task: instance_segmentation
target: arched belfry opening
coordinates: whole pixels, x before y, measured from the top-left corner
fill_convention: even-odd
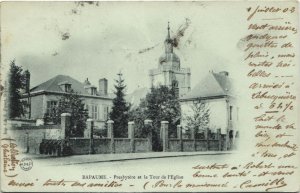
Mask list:
[[[174,89],[176,97],[179,97],[179,90],[178,81],[177,80],[173,80],[172,83],[172,89]]]

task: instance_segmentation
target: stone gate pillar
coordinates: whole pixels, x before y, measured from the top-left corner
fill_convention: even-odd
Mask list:
[[[90,139],[90,143],[89,154],[93,154],[95,153],[94,148],[93,132],[94,126],[94,120],[92,119],[87,119],[87,127],[84,132],[84,138],[88,138]]]
[[[107,127],[108,129],[107,134],[109,139],[110,137],[111,141],[110,145],[111,151],[110,149],[111,153],[115,153],[115,147],[114,138],[114,134],[113,127],[114,121],[110,120],[107,121]]]
[[[168,137],[168,128],[169,122],[167,121],[161,121],[162,138],[163,146],[163,150],[164,152],[168,151],[168,147],[169,149],[168,144],[169,146]]]
[[[61,139],[67,139],[69,138],[69,134],[71,122],[71,114],[69,113],[62,113],[61,116]]]
[[[205,131],[206,147],[207,152],[209,149],[209,128],[206,128]]]
[[[195,138],[195,129],[193,128],[191,128],[191,133],[190,131],[191,135],[190,138],[194,140]]]
[[[148,139],[148,147],[149,149],[147,150],[151,152],[152,150],[152,135],[153,129],[152,131],[153,127],[152,129],[153,125],[152,126],[153,121],[151,120],[144,120],[144,126],[149,128],[150,130],[147,137]]]
[[[108,120],[107,123],[107,138],[111,138],[113,134],[113,127],[114,121],[110,120]]]
[[[91,138],[91,132],[93,124],[93,119],[88,118],[86,124],[87,122],[86,129],[84,131],[84,138],[89,138],[87,139]]]
[[[179,139],[180,147],[180,151],[182,152],[183,151],[183,147],[182,132],[182,126],[181,125],[177,125],[177,138]]]
[[[134,126],[134,122],[132,121],[130,122],[128,122],[128,137],[130,140],[130,148],[132,154],[135,150],[134,134],[135,133]]]
[[[230,109],[229,100],[227,97],[226,102],[227,115],[227,119],[226,134],[225,139],[224,150],[227,151],[229,146],[229,138],[230,122]]]
[[[192,141],[193,145],[192,143],[193,149],[193,151],[196,151],[196,142],[195,131],[196,133],[195,128],[191,128],[191,137]]]
[[[222,151],[222,140],[221,133],[221,129],[219,129],[221,128],[217,129],[217,133],[218,145],[218,150],[221,151]]]
[[[236,145],[235,147],[236,143],[235,141],[236,139],[236,130],[232,130],[232,136],[233,134],[232,139],[232,146],[231,144],[233,150],[234,148],[235,150]]]

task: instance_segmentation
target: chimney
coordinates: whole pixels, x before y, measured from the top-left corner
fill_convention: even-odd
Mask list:
[[[26,89],[26,93],[29,93],[30,91],[30,73],[27,69],[24,73],[25,77],[26,85],[25,91]]]
[[[229,76],[229,73],[226,71],[222,71],[220,72],[219,73],[219,74],[225,76]]]
[[[85,81],[84,80],[84,85],[87,86],[91,85],[91,84],[88,79],[87,77]]]
[[[101,78],[103,79],[99,79],[99,95],[107,95],[108,93],[107,92],[108,82],[106,78]]]
[[[27,97],[28,112],[28,119],[31,119],[31,104],[30,89],[30,73],[27,69],[24,73],[25,74],[25,78],[26,84],[25,91],[27,94],[28,99]]]

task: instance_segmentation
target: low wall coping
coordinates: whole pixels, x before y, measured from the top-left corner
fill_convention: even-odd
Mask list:
[[[149,119],[147,119],[143,121],[145,122],[143,123],[148,124],[153,122],[153,121]]]
[[[148,141],[148,139],[146,138],[134,138],[135,140]]]
[[[22,126],[16,126],[11,128],[10,130],[39,130],[54,129],[61,130],[61,125],[43,125],[35,126],[37,125],[32,126],[28,125],[24,125]]]
[[[78,137],[73,137],[69,139],[72,140],[82,140],[83,139],[90,140],[90,138]]]
[[[71,116],[71,114],[69,113],[62,113],[61,116]]]
[[[20,119],[14,118],[16,119],[8,119],[7,122],[14,122],[12,121],[21,122],[30,122],[34,123],[37,121],[34,119]]]
[[[111,139],[112,138],[108,138],[104,137],[106,138],[93,138],[94,142],[96,140],[105,140],[110,141]],[[90,139],[90,138],[89,137],[89,139]]]

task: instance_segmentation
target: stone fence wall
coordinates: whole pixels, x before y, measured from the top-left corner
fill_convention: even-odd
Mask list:
[[[16,140],[20,150],[29,153],[57,155],[71,155],[94,154],[117,153],[127,153],[152,152],[153,141],[153,137],[158,137],[163,151],[166,152],[180,152],[203,151],[224,151],[228,150],[228,136],[222,135],[220,129],[217,130],[217,133],[212,140],[209,136],[209,128],[204,133],[204,139],[195,139],[195,131],[191,131],[191,135],[189,139],[183,139],[182,134],[182,128],[179,124],[177,127],[177,138],[169,138],[169,123],[166,121],[162,121],[159,136],[153,136],[152,132],[148,133],[146,138],[135,138],[135,126],[134,122],[128,122],[128,138],[114,138],[114,123],[111,119],[107,123],[107,136],[104,138],[94,138],[93,132],[94,122],[91,118],[87,120],[87,127],[84,131],[84,137],[80,138],[71,138],[65,134],[70,127],[70,114],[64,112],[61,116],[61,125],[50,125],[36,126],[24,125],[20,127],[16,127],[9,130]],[[154,129],[151,120],[144,120],[145,127],[151,127],[150,131]]]
[[[15,141],[16,139],[16,144],[18,145],[18,149],[23,153],[29,153],[38,154],[39,152],[39,146],[43,139],[60,139],[61,134],[61,130],[60,125],[49,125],[45,126],[27,126],[15,127],[7,131],[9,132],[11,136],[14,136]]]
[[[87,122],[87,128],[84,132],[84,138],[69,138],[69,142],[72,153],[76,155],[85,154],[94,154],[117,153],[127,153],[144,152],[148,152],[152,151],[152,144],[150,136],[147,138],[134,138],[134,122],[128,122],[128,138],[114,138],[114,134],[113,127],[114,122],[110,120],[107,122],[108,126],[108,132],[106,138],[94,139],[91,133],[93,133],[93,120],[89,119]]]
[[[40,152],[40,144],[41,144],[43,140],[64,140],[65,138],[65,132],[67,128],[69,125],[69,120],[70,114],[66,113],[65,113],[61,115],[61,124],[59,125],[42,125],[38,126],[34,125],[17,125],[16,126],[15,121],[7,122],[9,123],[13,122],[15,124],[9,124],[10,126],[8,130],[7,129],[8,134],[12,136],[16,141],[17,146],[18,144],[18,149],[23,153],[28,153],[39,154]]]
[[[92,135],[93,121],[88,119],[87,129],[85,131],[85,138],[70,138],[70,145],[73,154],[92,154],[115,153],[125,153],[148,152],[152,152],[152,133],[150,132],[147,138],[134,138],[134,122],[128,122],[128,138],[114,138],[113,131],[113,126],[114,122],[110,120],[107,122],[108,126],[108,133],[106,138],[97,139],[93,139]],[[167,152],[182,152],[205,151],[222,151],[226,150],[226,136],[221,134],[221,130],[219,128],[217,131],[216,138],[212,139],[209,138],[209,128],[204,133],[206,138],[202,139],[196,139],[194,131],[191,132],[192,136],[188,139],[182,139],[182,127],[178,124],[177,131],[177,138],[169,138],[168,131],[169,133],[169,126],[167,121],[162,121],[159,136],[161,141],[162,147],[162,151]],[[152,127],[152,120],[145,120],[145,126],[147,125]]]
[[[210,139],[208,133],[209,135],[209,128],[207,128],[204,132],[204,139],[196,139],[195,136],[195,132],[191,130],[191,135],[190,139],[183,139],[182,136],[182,128],[179,124],[177,127],[177,138],[169,138],[167,132],[168,134],[168,122],[164,120],[161,124],[162,139],[163,145],[163,151],[176,152],[181,152],[202,151],[221,151],[226,150],[225,142],[226,138],[226,136],[221,134],[221,129],[218,129],[217,132],[216,139]]]

